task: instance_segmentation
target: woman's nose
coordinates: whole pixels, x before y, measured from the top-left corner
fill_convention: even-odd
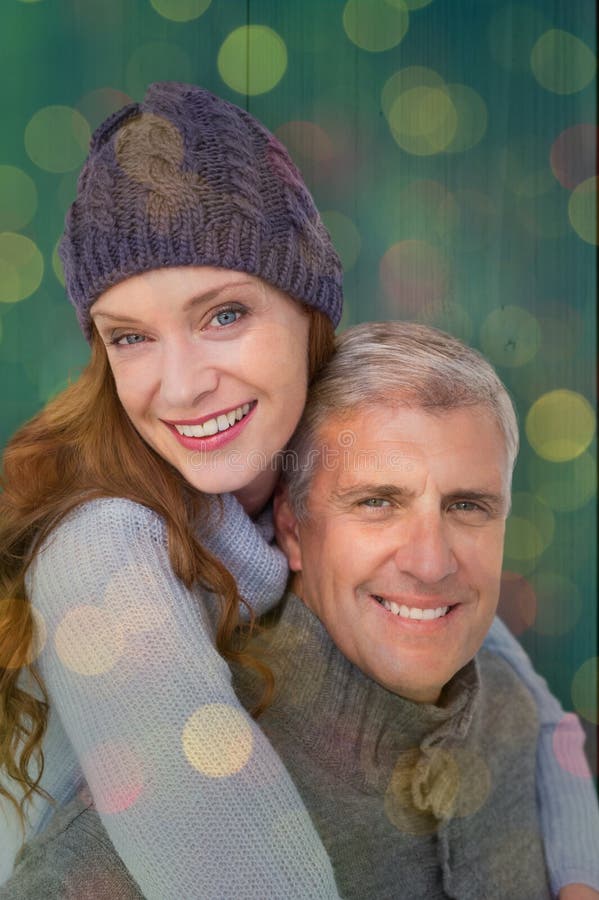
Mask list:
[[[419,514],[413,513],[398,526],[397,545],[395,556],[396,563],[401,571],[424,584],[434,584],[457,572],[458,565],[452,544],[451,532],[443,517],[442,510],[435,513]]]
[[[164,347],[160,365],[160,390],[163,401],[171,408],[184,412],[189,411],[205,396],[215,391],[219,382],[219,371],[216,358],[184,340],[179,340]]]

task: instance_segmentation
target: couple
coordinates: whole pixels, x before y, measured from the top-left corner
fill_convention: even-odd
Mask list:
[[[6,451],[1,544],[5,596],[0,690],[8,726],[2,746],[3,809],[12,828],[0,851],[6,879],[18,844],[18,801],[29,842],[0,897],[278,897],[593,896],[599,885],[592,851],[598,816],[592,786],[562,772],[551,750],[551,730],[561,711],[494,614],[517,433],[510,401],[491,369],[477,354],[433,330],[387,323],[352,329],[333,354],[332,332],[341,315],[340,265],[300,175],[279,143],[250,115],[194,86],[167,83],[150,86],[144,101],[117,112],[95,132],[61,247],[70,298],[93,351],[90,364],[80,379],[16,434]],[[292,438],[285,490],[274,500],[280,552],[273,540],[269,506],[279,472],[252,463],[277,457]],[[276,625],[252,628],[253,618],[275,606],[286,590],[287,560],[294,575]],[[64,808],[55,819],[46,791]],[[297,432],[310,381],[311,397]]]

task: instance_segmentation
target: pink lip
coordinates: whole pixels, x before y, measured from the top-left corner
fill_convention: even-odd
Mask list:
[[[219,449],[235,440],[253,416],[258,403],[254,400],[254,405],[244,417],[226,430],[210,436],[202,437],[191,437],[180,434],[173,424],[163,421],[180,444],[187,449],[198,452],[215,450]],[[201,420],[181,422],[176,423],[180,425],[185,424],[201,424],[209,419],[206,418]],[[225,413],[212,414],[209,418],[216,418],[216,416]]]
[[[244,401],[235,406],[208,414],[206,416],[194,419],[178,420],[168,420],[162,419],[163,422],[168,425],[192,425],[190,426],[200,425],[213,418],[218,418],[219,415],[225,415],[240,407],[243,407],[246,403],[251,406],[256,401]]]

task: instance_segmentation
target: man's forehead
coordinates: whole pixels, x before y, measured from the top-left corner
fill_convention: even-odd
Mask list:
[[[395,402],[355,410],[328,420],[320,434],[319,454],[321,478],[332,492],[349,491],[362,485],[396,485],[398,489],[411,489],[409,485],[417,472],[433,468],[462,483],[449,487],[495,492],[504,488],[507,460],[505,441],[497,422],[489,410],[479,406],[460,407],[448,410],[428,410]],[[465,471],[461,461],[469,462]]]

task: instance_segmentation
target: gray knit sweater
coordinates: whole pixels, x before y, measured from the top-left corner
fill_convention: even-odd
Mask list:
[[[340,895],[354,900],[404,898],[478,900],[545,900],[550,897],[535,800],[535,754],[539,722],[530,695],[506,664],[492,654],[483,651],[445,686],[439,706],[409,702],[385,689],[359,671],[339,651],[320,622],[295,595],[288,595],[280,622],[257,641],[274,672],[278,688],[276,698],[259,722],[291,772],[333,863]],[[245,705],[252,701],[252,678],[246,669],[235,675],[236,690]]]
[[[95,848],[105,854],[100,867],[108,877],[111,900],[123,898],[112,875],[116,866],[123,887],[122,858],[146,897],[161,900],[192,898],[337,897],[328,859],[295,789],[263,733],[245,714],[233,692],[229,670],[216,652],[204,609],[211,599],[202,591],[187,591],[170,570],[164,524],[153,511],[122,499],[108,499],[82,505],[52,533],[28,580],[28,588],[48,635],[39,663],[51,696],[50,729],[44,741],[45,766],[42,784],[61,806],[68,804],[85,776],[99,805],[100,817],[78,802],[58,815],[50,830],[29,845],[25,864],[0,897],[39,900],[65,896],[64,873],[84,898],[86,883],[100,897],[97,875],[90,871],[84,857]],[[591,781],[569,774],[553,753],[552,735],[564,713],[507,629],[496,619],[484,645],[505,659],[534,694],[542,725],[537,752],[539,803],[554,890],[568,881],[584,881],[599,888],[596,849],[599,839],[599,815]],[[224,514],[209,536],[201,535],[235,575],[242,592],[260,613],[280,598],[287,575],[286,561],[271,543],[272,527],[268,522],[252,523],[232,497],[224,497]],[[232,734],[252,735],[252,751],[245,766],[228,776],[202,773],[202,761],[183,753],[182,735],[186,722],[200,708],[214,711],[212,740],[217,748]],[[12,807],[0,798],[0,884],[8,877],[21,839]],[[38,799],[29,812],[28,839],[42,831],[52,815],[52,806]],[[579,725],[569,741],[568,751],[580,769]],[[77,835],[85,836],[83,854]]]
[[[365,676],[341,655],[316,617],[293,595],[288,595],[280,621],[254,644],[273,668],[278,686],[275,701],[261,718],[261,725],[293,775],[333,863],[341,896],[353,900],[446,900],[546,900],[550,897],[536,813],[534,777],[537,718],[530,697],[503,661],[484,651],[447,684],[438,706],[412,703],[389,692]],[[0,891],[0,900],[47,900],[74,895],[81,900],[141,900],[142,895],[114,850],[96,812],[89,808],[90,797],[82,795],[58,816],[42,839],[26,848],[17,878]],[[251,704],[257,683],[246,668],[234,670],[237,693],[246,705]],[[294,817],[271,823],[283,843]],[[263,885],[265,898],[284,896]],[[290,861],[301,875],[301,864],[291,856]],[[184,896],[203,897],[202,891]]]

